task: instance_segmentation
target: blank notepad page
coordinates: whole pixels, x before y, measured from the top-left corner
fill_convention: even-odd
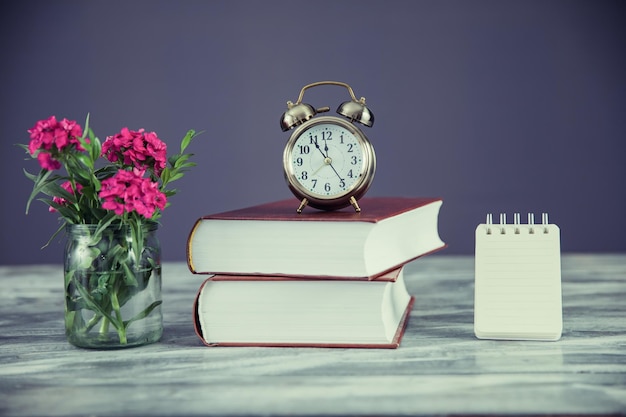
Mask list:
[[[481,224],[476,228],[474,329],[476,337],[484,339],[535,340],[559,340],[562,331],[561,276],[560,253],[560,231],[557,225],[547,223],[547,214],[543,216],[544,224],[535,224],[530,214],[528,224],[519,224],[519,214],[515,214],[515,224],[506,224],[505,216],[501,215],[500,224],[493,224],[489,215],[486,224]]]

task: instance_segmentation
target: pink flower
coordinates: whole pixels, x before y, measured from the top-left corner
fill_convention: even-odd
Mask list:
[[[75,195],[81,192],[81,191],[83,187],[80,183],[76,183],[76,192],[73,190],[72,185],[69,181],[67,181],[63,183],[62,182],[61,187],[70,193],[74,194]],[[67,204],[67,200],[61,197],[54,196],[52,201],[60,205],[65,205]],[[57,210],[52,207],[49,207],[49,211],[52,212],[56,212]]]
[[[146,169],[152,169],[158,177],[166,166],[167,158],[166,154],[167,150],[166,144],[157,137],[156,133],[152,132],[145,132],[143,128],[135,132],[124,127],[119,133],[113,136],[108,136],[102,146],[102,155],[106,157],[110,162],[115,162],[122,161],[123,164],[133,168]]]
[[[60,164],[55,158],[58,154],[62,152],[67,148],[73,145],[80,151],[84,151],[78,138],[82,136],[82,128],[76,122],[65,119],[58,122],[55,116],[51,116],[50,118],[38,121],[33,128],[28,130],[31,139],[28,146],[29,151],[32,156],[36,156],[42,168],[49,170],[54,170],[60,168]]]
[[[143,177],[144,171],[135,169],[131,171],[125,170],[119,170],[115,175],[102,181],[102,187],[99,194],[103,201],[102,208],[114,211],[117,215],[121,215],[125,212],[130,212],[135,211],[139,214],[147,218],[151,218],[157,209],[164,210],[167,200],[165,194],[159,190],[159,186],[157,182],[152,182],[149,178]]]
[[[60,168],[61,166],[60,162],[53,158],[51,154],[46,152],[40,152],[37,154],[37,158],[41,167],[44,169],[49,170],[55,170]]]

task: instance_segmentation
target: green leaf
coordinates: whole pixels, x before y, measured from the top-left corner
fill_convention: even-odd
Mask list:
[[[88,113],[87,112],[83,133],[84,134],[80,137],[78,139],[82,147],[88,151],[89,151],[90,147],[90,144],[86,141],[86,137],[88,136],[90,130],[89,125],[90,114]]]
[[[46,200],[40,199],[45,203],[54,209],[65,219],[72,223],[78,223],[81,221],[81,217],[79,213],[71,206],[62,205],[55,202],[51,200]]]
[[[62,187],[56,182],[51,182],[44,188],[43,188],[42,192],[47,195],[54,197],[60,197],[72,203],[76,203],[77,199],[76,195],[66,190]]]
[[[72,153],[76,160],[85,167],[87,167],[91,171],[94,167],[94,161],[88,154],[82,153]],[[72,171],[73,174],[77,174],[79,173],[84,177],[88,179],[90,175],[89,172],[84,172],[82,167],[76,167],[77,172]]]
[[[26,177],[31,180],[31,181],[36,182],[38,175],[33,174],[29,173],[26,169],[23,169],[23,171]],[[41,174],[42,173],[38,174],[41,175]]]
[[[165,190],[164,193],[167,196],[165,197],[170,197],[178,193],[178,190],[176,189],[171,189],[169,190]]]
[[[86,116],[85,125],[85,131],[89,131],[90,129],[89,125],[90,117],[90,113],[88,112]],[[85,136],[85,133],[82,135]]]
[[[64,221],[61,225],[52,235],[47,242],[41,249],[42,249],[46,248],[59,233],[63,230],[64,230],[68,222],[66,221]]]
[[[90,140],[91,144],[90,155],[91,159],[94,163],[92,166],[96,165],[95,164],[95,161],[100,157],[101,151],[101,144],[98,138],[94,135],[92,131],[90,129]]]
[[[116,319],[107,311],[98,304],[91,296],[82,284],[77,280],[73,280],[74,284],[85,303],[89,309],[93,311],[98,313],[106,318],[113,324],[116,329],[119,329],[119,325]]]
[[[134,273],[133,272],[129,267],[126,262],[122,262],[122,266],[124,270],[124,278],[123,276],[124,281],[127,286],[137,287],[139,285]]]
[[[174,156],[173,161],[174,163],[172,164],[175,168],[179,166],[186,161],[193,155],[191,154],[186,154],[182,155],[175,155],[175,158]]]
[[[161,179],[163,183],[164,184],[165,184],[169,183],[171,170],[169,167],[165,167],[167,168],[164,168],[161,174]]]
[[[190,129],[182,140],[181,142],[180,153],[182,154],[189,145],[192,140],[193,139],[197,136],[204,132],[205,131],[197,132],[192,129]]]
[[[194,162],[188,162],[189,157],[193,157],[193,154],[186,154],[175,162],[174,167],[175,168],[181,170],[181,171],[185,169],[185,168],[192,167],[198,165]]]
[[[128,328],[131,323],[142,319],[146,317],[157,307],[162,304],[162,300],[157,300],[151,304],[145,309],[141,312],[139,313],[135,316],[128,320],[123,323],[126,328]]]
[[[101,180],[108,178],[112,176],[116,173],[118,172],[118,168],[116,166],[112,165],[107,165],[103,167],[98,169],[94,172],[95,177]]]
[[[176,154],[174,155],[170,155],[172,156],[168,157],[168,163],[173,167],[180,156],[180,154]]]
[[[102,234],[113,221],[116,220],[116,214],[113,212],[108,212],[108,214],[102,219],[98,225],[98,227],[94,233],[92,237],[92,241],[95,242],[99,242],[102,238]]]
[[[28,145],[20,143],[15,144],[15,145],[23,149],[28,156],[30,158],[25,158],[25,160],[32,159],[34,159],[30,153],[30,151]]]
[[[189,168],[196,166],[197,166],[197,163],[193,162],[188,162],[186,163],[181,165],[180,167],[180,171],[185,171]]]
[[[55,179],[51,179],[52,175],[52,171],[42,169],[37,176],[29,173],[24,169],[25,175],[30,179],[34,181],[33,189],[27,201],[26,214],[28,214],[30,205],[37,195],[42,192],[43,189],[48,186],[50,182]]]
[[[172,182],[177,180],[183,177],[185,175],[181,172],[177,172],[170,177],[169,182]]]

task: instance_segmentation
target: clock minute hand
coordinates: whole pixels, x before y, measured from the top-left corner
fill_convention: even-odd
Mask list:
[[[326,158],[331,161],[328,164],[332,169],[341,181],[345,181],[344,180],[336,170],[332,164],[332,160],[330,158]]]
[[[332,164],[332,158],[329,157],[329,148],[328,148],[326,140],[324,138],[325,144],[325,149],[327,153],[325,156],[318,144],[316,138],[315,144],[318,149],[322,154],[325,158],[324,163],[325,161],[325,165],[329,165],[341,181],[345,181],[344,180],[337,171]]]
[[[325,157],[325,158],[322,165],[314,171],[312,175],[316,175],[322,168],[326,166],[330,166],[331,168],[342,182],[344,180],[336,170],[332,164],[332,159],[329,157]]]

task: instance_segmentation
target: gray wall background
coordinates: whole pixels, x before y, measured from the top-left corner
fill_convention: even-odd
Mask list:
[[[184,261],[186,237],[196,218],[204,214],[291,197],[282,177],[281,152],[289,135],[280,131],[278,122],[288,100],[294,101],[303,85],[326,79],[348,82],[359,96],[364,96],[377,119],[373,128],[366,131],[378,154],[378,171],[369,195],[443,196],[444,202],[439,223],[442,237],[449,245],[447,254],[473,254],[475,228],[489,212],[534,212],[537,218],[543,210],[562,228],[562,252],[622,252],[626,250],[626,24],[624,1],[298,1],[40,1],[4,2],[0,8],[0,41],[2,85],[0,121],[3,189],[0,220],[1,239],[0,264],[61,263],[62,240],[40,250],[57,226],[57,219],[39,202],[26,217],[23,210],[32,185],[22,174],[23,167],[35,172],[36,164],[26,163],[16,143],[28,142],[27,129],[52,114],[83,122],[89,112],[92,126],[101,140],[125,127],[155,131],[173,149],[188,129],[207,130],[191,147],[199,165],[178,184],[179,193],[164,214],[160,232],[164,260]],[[320,87],[307,91],[304,100],[315,106],[335,106],[348,98],[345,88]]]

